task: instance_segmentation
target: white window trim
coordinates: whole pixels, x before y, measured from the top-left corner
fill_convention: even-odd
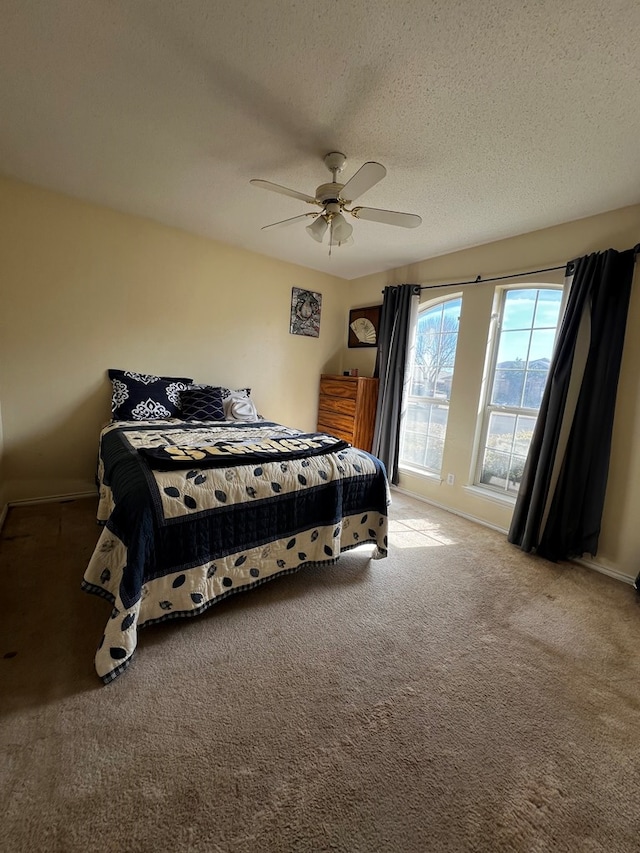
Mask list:
[[[499,491],[492,487],[483,484],[481,485],[465,485],[463,488],[464,491],[470,494],[492,502],[513,507],[515,505],[516,495],[503,491]]]
[[[435,473],[428,469],[416,466],[413,466],[408,463],[399,463],[398,467],[400,472],[430,480],[441,485],[444,482],[441,474]]]
[[[422,302],[418,305],[415,326],[412,331],[409,349],[410,360],[413,358],[413,349],[415,345],[415,337],[420,315],[444,303],[460,299],[462,312],[464,292],[450,292]],[[444,482],[440,471],[434,471],[425,467],[414,466],[398,459],[398,470],[416,476],[440,483]],[[445,404],[450,408],[450,399],[420,397],[420,402],[441,405]],[[455,377],[455,364],[457,357],[457,339],[456,341],[456,356],[453,367],[452,378]],[[411,399],[411,395],[407,395],[407,399],[403,403],[403,410]],[[407,363],[407,371],[412,372],[412,365]],[[446,432],[442,451],[446,448]],[[400,429],[404,429],[403,423]]]
[[[478,495],[497,498],[500,503],[514,504],[517,495],[489,484],[481,483],[481,470],[483,455],[489,423],[489,411],[503,411],[537,418],[538,411],[521,408],[491,405],[489,401],[497,364],[502,319],[507,291],[524,289],[537,290],[542,289],[564,291],[564,286],[555,283],[537,282],[523,282],[498,285],[495,289],[494,301],[487,345],[472,458],[469,480],[469,485],[464,488]],[[561,302],[559,316],[553,348],[554,348],[564,308],[564,298]]]

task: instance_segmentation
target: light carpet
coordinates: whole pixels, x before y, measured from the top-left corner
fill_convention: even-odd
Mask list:
[[[93,671],[93,655],[110,611],[108,603],[80,591],[80,580],[98,535],[91,500],[10,509],[0,544],[1,639],[0,644],[1,781],[0,844],[1,851],[83,851],[225,853],[372,853],[600,851],[640,851],[640,610],[633,588],[578,567],[549,564],[508,545],[503,535],[394,492],[389,558],[372,562],[369,545],[344,555],[335,567],[306,569],[226,600],[200,616],[142,630],[133,666],[111,685],[103,686]]]

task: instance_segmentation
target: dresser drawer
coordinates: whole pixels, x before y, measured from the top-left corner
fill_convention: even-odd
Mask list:
[[[317,431],[325,432],[347,441],[354,446],[367,451],[371,450],[375,422],[378,387],[378,379],[369,377],[355,377],[340,375],[322,374],[320,382],[320,393],[318,404]]]
[[[320,388],[320,396],[324,395],[343,398],[356,399],[357,395],[358,384],[356,380],[350,381],[350,377],[340,378],[325,377],[321,377]]]
[[[330,434],[351,442],[353,438],[353,418],[327,413],[320,411],[318,417],[317,431]]]
[[[325,395],[321,395],[319,401],[319,409],[327,413],[332,413],[345,415],[353,417],[356,411],[356,403],[355,399],[350,399],[343,397],[333,397]]]

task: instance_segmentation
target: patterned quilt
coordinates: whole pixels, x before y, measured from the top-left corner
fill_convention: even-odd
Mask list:
[[[114,605],[95,657],[96,672],[106,684],[126,670],[136,650],[138,628],[163,620],[196,615],[224,597],[309,565],[335,563],[342,552],[367,543],[374,544],[373,558],[386,557],[389,490],[383,463],[364,451],[270,422],[222,422],[194,423],[175,421],[113,422],[101,433],[98,469],[100,496],[97,521],[105,525],[84,576],[82,588],[106,598]],[[288,446],[298,449],[306,442],[316,442],[310,455],[291,454],[271,460],[230,458],[226,464],[214,467],[198,466],[198,448],[221,446]],[[181,468],[161,464],[161,459],[167,448],[189,449]],[[145,453],[155,457],[151,466]]]

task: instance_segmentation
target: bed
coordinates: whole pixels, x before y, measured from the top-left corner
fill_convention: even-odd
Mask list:
[[[82,589],[106,598],[113,606],[95,657],[96,671],[105,684],[117,678],[132,663],[140,627],[179,617],[195,616],[226,597],[308,566],[335,563],[343,552],[368,543],[375,559],[387,555],[387,513],[389,490],[384,466],[375,457],[327,434],[308,433],[259,418],[238,420],[223,411],[224,420],[186,420],[180,417],[115,420],[101,430],[98,465],[99,500],[97,518],[104,527],[83,578]]]

